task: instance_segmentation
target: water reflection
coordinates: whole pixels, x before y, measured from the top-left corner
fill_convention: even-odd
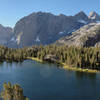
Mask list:
[[[0,68],[3,64],[3,62],[0,62]]]
[[[75,74],[76,77],[78,82],[82,82],[85,83],[86,81],[87,79],[88,83],[89,81],[91,85],[97,84],[96,83],[96,73],[88,73],[76,71]],[[85,79],[85,82],[84,81]]]
[[[0,91],[1,89],[1,84],[3,84],[6,80],[6,82],[17,83],[21,85],[23,87],[25,95],[31,99],[29,100],[90,100],[99,100],[100,96],[99,89],[100,91],[100,75],[95,73],[91,74],[89,73],[77,72],[65,70],[61,68],[58,68],[57,65],[53,64],[43,63],[39,63],[35,61],[25,60],[27,61],[25,61],[21,63],[14,63],[16,62],[11,63],[7,63],[5,62],[0,64]]]

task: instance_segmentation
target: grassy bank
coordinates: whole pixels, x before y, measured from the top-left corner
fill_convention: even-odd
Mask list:
[[[74,67],[70,67],[64,63],[59,63],[64,67],[61,67],[68,70],[77,71],[90,73],[100,73],[100,71],[96,70],[89,69],[85,69]],[[27,59],[34,60],[38,62],[45,62],[42,60],[37,58],[31,57],[27,57]]]
[[[43,60],[33,57],[27,57],[27,59],[34,60],[39,62],[43,62]]]
[[[90,73],[100,73],[100,71],[96,70],[89,69],[85,69],[74,67],[70,67],[64,63],[62,63],[64,69],[75,71],[85,72]]]

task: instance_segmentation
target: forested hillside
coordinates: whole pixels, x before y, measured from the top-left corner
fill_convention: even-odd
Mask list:
[[[39,45],[41,46],[34,46],[29,48],[25,47],[27,48],[17,49],[13,49],[2,46],[0,46],[0,61],[7,61],[11,62],[14,61],[18,62],[26,60],[28,57],[32,57],[40,59],[44,61],[52,62],[55,63],[60,63],[58,64],[65,63],[67,65],[71,67],[86,68],[91,69],[95,69],[100,70],[100,48],[98,47],[83,48],[81,47],[74,47],[58,46],[60,47],[53,45],[45,46]]]

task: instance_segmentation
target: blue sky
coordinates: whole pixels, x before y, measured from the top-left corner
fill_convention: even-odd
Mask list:
[[[28,14],[32,14],[30,13],[40,11],[46,12],[50,12],[57,15],[58,14],[62,13],[68,15],[73,15],[79,12],[79,11],[83,11],[87,14],[91,11],[95,11],[100,14],[100,0],[0,0],[0,24],[4,25],[5,26],[9,26],[14,27],[15,23],[21,18],[28,15]]]

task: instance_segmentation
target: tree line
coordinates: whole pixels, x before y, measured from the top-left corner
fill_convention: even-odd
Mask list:
[[[43,46],[42,45],[38,46],[26,47],[19,49],[14,49],[3,46],[0,46],[0,61],[5,61],[3,60],[10,61],[15,61],[17,62],[22,61],[27,59],[27,57],[33,57],[43,60],[45,60],[45,58],[47,55],[51,55],[58,61],[62,63],[64,63],[69,66],[71,67],[86,68],[91,69],[95,69],[100,70],[100,48],[98,47],[75,47],[59,46],[53,45]]]

